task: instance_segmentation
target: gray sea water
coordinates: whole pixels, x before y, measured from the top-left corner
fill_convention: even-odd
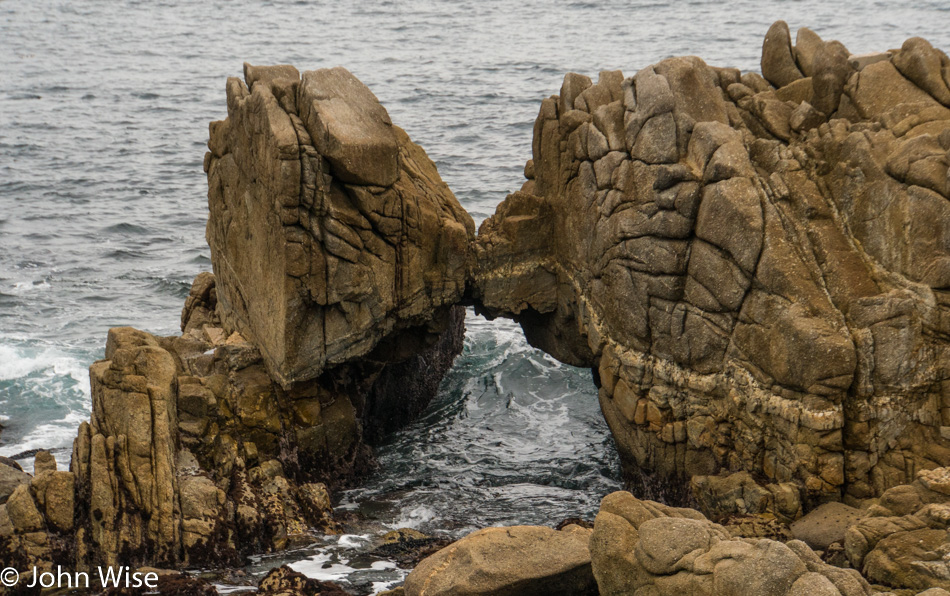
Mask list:
[[[950,50],[950,4],[943,0],[830,3],[816,0],[543,2],[539,0],[308,2],[73,0],[0,0],[0,425],[0,455],[14,456],[38,448],[52,448],[65,464],[77,424],[89,416],[88,365],[102,356],[108,327],[128,324],[159,334],[176,333],[181,305],[195,274],[211,268],[205,240],[206,180],[201,168],[209,121],[225,117],[224,80],[241,74],[243,63],[294,63],[300,70],[344,65],[371,87],[399,125],[426,149],[464,206],[481,222],[522,180],[523,163],[530,157],[532,124],[542,98],[558,91],[564,73],[621,69],[628,75],[667,56],[694,54],[715,65],[757,70],[762,37],[772,21],[780,18],[845,43],[854,54],[896,47],[916,34]],[[591,516],[602,496],[618,487],[618,465],[587,371],[571,369],[528,347],[514,324],[483,321],[470,314],[465,350],[423,419],[393,437],[379,452],[381,470],[361,488],[343,495],[342,508],[368,510],[385,527],[409,526],[454,535],[489,524],[550,523],[567,516]],[[402,577],[387,561],[366,561],[352,555],[370,538],[353,534],[290,556],[302,571],[377,590]]]

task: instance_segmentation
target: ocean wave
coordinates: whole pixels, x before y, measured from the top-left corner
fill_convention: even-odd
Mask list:
[[[51,449],[61,466],[68,467],[71,446],[79,424],[88,418],[91,407],[91,397],[87,362],[83,356],[69,353],[61,348],[0,344],[0,394],[6,397],[2,403],[5,429],[1,437],[0,454],[7,457],[38,449]],[[32,467],[32,457],[25,457],[20,463],[26,468]]]

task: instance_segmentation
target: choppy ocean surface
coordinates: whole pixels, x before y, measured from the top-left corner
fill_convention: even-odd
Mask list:
[[[108,327],[128,324],[159,334],[177,333],[180,310],[194,274],[211,268],[205,240],[206,182],[202,169],[208,122],[225,117],[224,80],[242,73],[242,63],[292,63],[302,70],[344,65],[371,87],[397,123],[425,148],[462,203],[480,223],[522,180],[522,165],[530,156],[532,126],[541,99],[558,91],[564,73],[620,68],[628,75],[667,56],[696,54],[711,64],[757,71],[762,37],[773,20],[783,18],[793,27],[809,26],[826,39],[840,39],[854,54],[898,47],[905,38],[919,34],[943,49],[950,49],[950,6],[944,1],[834,3],[816,1],[546,2],[535,0],[327,2],[35,1],[0,0],[0,425],[0,456],[51,447],[65,465],[76,426],[90,414],[87,366],[102,355]],[[618,487],[618,463],[587,371],[571,369],[528,347],[514,324],[482,321],[470,314],[465,350],[423,419],[391,438],[379,452],[382,468],[363,488],[344,494],[342,507],[363,510],[387,527],[411,526],[455,535],[490,524],[550,523],[567,516],[591,516],[602,496]],[[295,555],[301,571],[381,588],[402,576],[385,561],[357,561],[351,553],[367,538],[349,536]]]

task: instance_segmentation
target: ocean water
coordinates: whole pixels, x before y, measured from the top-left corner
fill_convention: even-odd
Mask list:
[[[205,242],[206,180],[201,168],[209,121],[225,117],[224,80],[242,73],[242,63],[292,63],[302,70],[344,65],[374,90],[395,121],[426,149],[447,182],[478,223],[509,193],[521,186],[523,163],[530,157],[532,125],[542,98],[558,92],[564,73],[621,69],[628,75],[667,56],[694,54],[715,65],[757,70],[762,37],[773,20],[783,17],[792,27],[809,26],[826,39],[840,39],[854,54],[896,47],[916,34],[950,50],[950,6],[944,1],[830,3],[806,0],[644,2],[627,0],[590,2],[398,0],[353,3],[291,1],[247,2],[0,0],[0,425],[0,455],[17,456],[47,447],[65,464],[77,424],[90,413],[87,366],[102,355],[108,327],[129,324],[161,335],[177,332],[180,309],[194,275],[211,267]],[[511,323],[482,321],[470,314],[465,351],[424,418],[380,448],[381,470],[361,488],[343,496],[343,508],[372,510],[382,524],[458,534],[475,527],[501,523],[548,523],[569,515],[590,516],[601,496],[618,486],[617,462],[587,371],[571,369],[528,347]],[[303,568],[339,569],[344,583],[353,578],[348,551],[363,539],[351,538],[300,555]],[[370,565],[359,581],[386,584],[400,573]]]

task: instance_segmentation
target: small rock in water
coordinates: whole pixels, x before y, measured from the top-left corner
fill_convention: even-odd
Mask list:
[[[311,579],[285,565],[271,570],[260,582],[257,593],[262,596],[352,596],[335,583]]]

